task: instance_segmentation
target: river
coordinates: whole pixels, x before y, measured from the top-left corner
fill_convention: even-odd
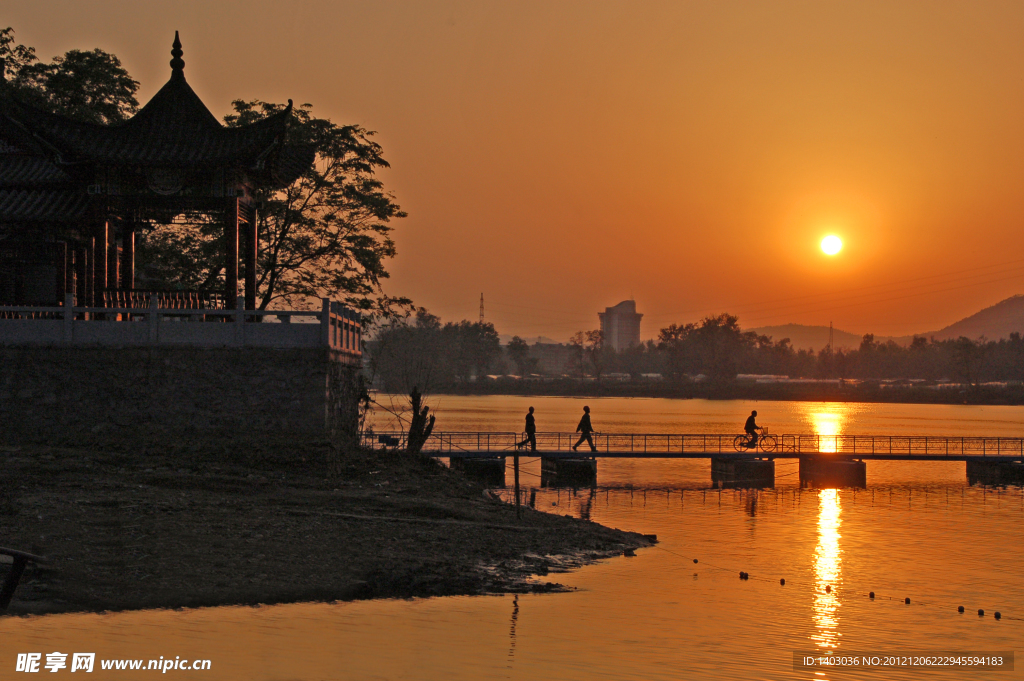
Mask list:
[[[167,674],[219,679],[742,679],[921,678],[922,670],[794,670],[793,651],[850,653],[1012,651],[1024,643],[1024,581],[1020,577],[1024,493],[1020,487],[968,486],[962,462],[868,462],[866,489],[820,489],[801,487],[795,461],[777,461],[775,488],[755,491],[711,489],[708,461],[599,460],[597,487],[577,490],[540,487],[539,462],[524,456],[523,483],[538,510],[586,517],[609,526],[658,535],[658,546],[545,579],[574,587],[572,593],[399,600],[0,619],[4,651],[95,651],[98,658],[208,658],[213,662],[210,672]],[[440,430],[520,430],[527,406],[535,406],[539,431],[573,430],[585,403],[591,407],[595,427],[602,432],[694,433],[737,432],[752,408],[759,411],[758,421],[777,433],[935,435],[1020,437],[1024,431],[1024,407],[677,400],[665,399],[435,396],[430,399]],[[943,678],[974,678],[979,672],[953,668],[938,672]],[[376,430],[386,430],[393,416],[380,409],[373,415]],[[1013,672],[988,672],[993,678],[1024,677],[1024,659]],[[89,678],[128,678],[125,672],[97,672]]]

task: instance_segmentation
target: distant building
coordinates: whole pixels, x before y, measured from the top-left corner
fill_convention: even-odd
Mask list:
[[[619,351],[640,344],[640,321],[643,315],[636,312],[635,300],[626,300],[613,307],[606,308],[605,312],[598,313],[605,346]]]

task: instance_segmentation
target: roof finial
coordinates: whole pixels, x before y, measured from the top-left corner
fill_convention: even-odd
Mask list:
[[[186,63],[182,60],[183,53],[180,40],[179,41],[178,31],[176,31],[171,53],[173,58],[170,63],[173,72],[178,73],[183,73],[183,69]]]

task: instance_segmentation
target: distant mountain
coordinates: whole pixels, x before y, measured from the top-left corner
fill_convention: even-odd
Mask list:
[[[1015,295],[938,331],[896,337],[875,335],[875,341],[881,343],[891,340],[903,346],[909,345],[915,336],[938,340],[956,339],[962,336],[975,340],[983,336],[990,341],[1009,337],[1010,333],[1018,332],[1024,335],[1024,295]],[[769,335],[775,342],[788,337],[795,349],[813,348],[816,352],[828,344],[829,328],[825,326],[814,326],[793,324],[744,329],[763,335]],[[836,329],[833,333],[835,349],[857,349],[860,345],[863,336]]]
[[[1015,295],[996,304],[935,332],[921,334],[917,335],[938,340],[956,339],[962,336],[975,340],[983,336],[988,340],[997,340],[1008,337],[1013,332],[1024,333],[1024,295]]]
[[[767,335],[777,342],[785,338],[789,338],[794,349],[812,349],[817,352],[828,345],[829,337],[829,327],[794,324],[762,327],[743,330],[752,331],[760,335]],[[857,349],[860,345],[863,336],[837,329],[833,329],[834,349]]]

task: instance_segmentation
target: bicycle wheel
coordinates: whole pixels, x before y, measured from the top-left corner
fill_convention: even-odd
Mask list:
[[[744,435],[737,435],[735,438],[733,443],[736,450],[741,452],[747,450],[748,437]]]
[[[759,445],[762,451],[767,452],[773,452],[777,447],[777,441],[774,435],[764,435],[759,441]]]

